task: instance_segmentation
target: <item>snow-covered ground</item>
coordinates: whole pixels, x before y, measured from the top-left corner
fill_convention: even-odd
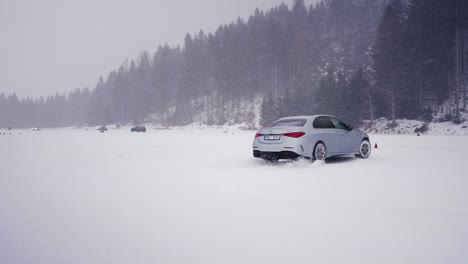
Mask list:
[[[398,125],[395,127],[390,127],[391,121],[384,118],[379,118],[381,119],[376,120],[373,126],[366,128],[365,131],[369,133],[376,134],[399,134],[416,135],[415,130],[422,127],[425,123],[421,121],[413,120],[404,120],[406,119],[396,121]],[[455,124],[451,122],[435,122],[427,123],[427,130],[421,134],[436,135],[449,135],[468,136],[468,121],[465,121],[460,124]]]
[[[256,263],[380,263],[422,263],[468,263],[468,137],[456,137],[385,135],[372,136],[373,143],[377,142],[379,146],[368,160],[350,159],[332,160],[325,164],[304,161],[286,162],[273,166],[251,157],[251,143],[254,133],[235,130],[197,129],[154,131],[144,134],[132,134],[126,130],[111,130],[103,135],[93,130],[70,130],[22,131],[0,136],[0,263],[12,264],[53,263]]]

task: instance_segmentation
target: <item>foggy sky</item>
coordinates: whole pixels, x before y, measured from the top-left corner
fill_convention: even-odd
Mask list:
[[[202,28],[206,33],[212,32],[220,25],[235,21],[239,16],[245,19],[254,12],[256,7],[267,10],[280,4],[283,0],[203,0],[191,1],[137,0],[81,0],[77,1],[63,0],[0,0],[0,93],[10,94],[15,91],[20,98],[29,96],[35,97],[67,92],[79,88],[88,87],[92,90],[101,74],[105,79],[110,71],[115,69],[127,59],[136,59],[142,50],[156,51],[157,46],[166,42],[172,46],[183,43],[185,33],[196,33]],[[285,0],[285,4],[292,5],[293,0]],[[306,0],[307,5],[318,0]]]

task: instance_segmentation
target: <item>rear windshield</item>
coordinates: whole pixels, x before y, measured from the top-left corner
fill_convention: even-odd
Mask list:
[[[274,127],[289,126],[302,127],[306,124],[307,120],[305,119],[290,119],[288,120],[281,120],[277,121],[270,126],[270,127]]]

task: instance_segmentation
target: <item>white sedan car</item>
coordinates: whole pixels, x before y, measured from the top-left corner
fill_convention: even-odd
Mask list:
[[[277,120],[271,125],[261,129],[255,136],[253,144],[253,153],[254,157],[272,161],[283,159],[294,159],[302,157],[314,160],[324,160],[329,157],[355,155],[365,159],[369,157],[371,153],[371,143],[368,135],[346,124],[337,118],[332,116],[324,115],[316,115],[314,116],[306,116],[288,117]]]

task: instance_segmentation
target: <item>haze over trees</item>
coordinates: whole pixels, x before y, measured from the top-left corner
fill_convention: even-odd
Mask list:
[[[401,118],[416,119],[422,116],[430,117],[431,113],[439,111],[447,114],[448,118],[456,122],[460,121],[460,109],[466,110],[468,78],[467,58],[468,50],[468,2],[459,0],[440,1],[434,0],[411,0],[407,2],[399,0],[391,0],[386,7],[382,17],[371,56],[372,60],[373,77],[381,102],[376,109],[378,115],[393,118]]]
[[[421,119],[429,120],[436,111],[446,113],[448,119],[456,121],[460,118],[460,111],[465,111],[467,99],[468,2],[459,0],[438,1],[434,0],[377,0],[325,0],[309,7],[301,0],[295,0],[291,7],[282,4],[266,12],[257,9],[246,22],[240,19],[228,25],[221,26],[213,33],[186,34],[183,47],[160,46],[155,54],[143,51],[138,59],[125,63],[106,78],[100,78],[94,90],[78,89],[67,95],[57,95],[36,99],[18,99],[16,95],[0,95],[0,127],[46,127],[140,123],[149,121],[166,125],[183,125],[195,122],[210,124],[243,123],[254,124],[257,117],[263,125],[281,116],[323,113],[336,115],[352,123],[379,117]]]

